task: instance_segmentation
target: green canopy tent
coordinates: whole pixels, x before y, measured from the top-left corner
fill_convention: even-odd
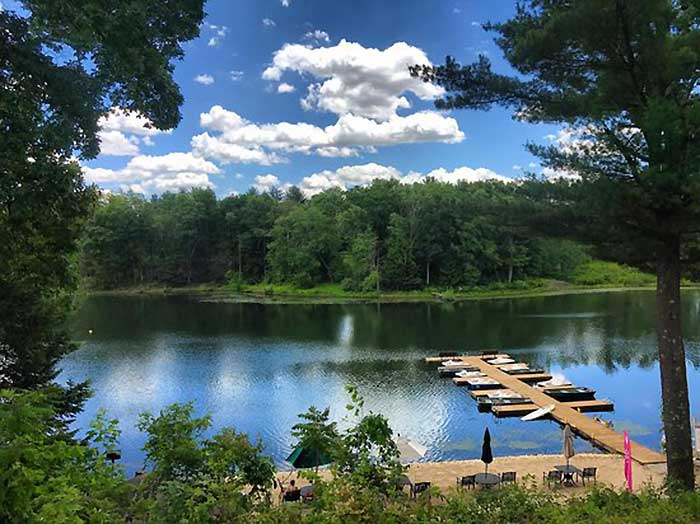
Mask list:
[[[298,446],[292,452],[285,460],[297,469],[316,468],[320,466],[330,464],[333,460],[331,456],[317,450]]]

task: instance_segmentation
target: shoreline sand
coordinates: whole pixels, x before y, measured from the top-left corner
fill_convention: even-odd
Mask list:
[[[423,462],[410,464],[406,474],[413,482],[428,482],[444,491],[455,487],[457,477],[484,472],[484,464],[479,460],[459,460],[461,461]],[[524,455],[518,456],[495,457],[493,462],[489,467],[489,472],[498,473],[513,471],[517,473],[517,483],[522,484],[531,480],[541,486],[544,472],[554,469],[554,466],[565,464],[563,455]],[[569,463],[579,468],[590,467],[597,467],[597,485],[611,487],[619,490],[625,488],[624,465],[624,457],[620,455],[583,453],[575,455]],[[633,490],[638,491],[647,486],[662,487],[665,481],[666,475],[666,464],[642,465],[633,460]],[[296,471],[279,471],[276,478],[286,483],[295,478],[298,486],[309,484],[305,479],[300,479]],[[585,488],[581,485],[571,488],[556,488],[557,492],[573,494],[580,493],[592,485],[588,481]],[[329,478],[331,471],[324,469],[319,471],[321,478]]]

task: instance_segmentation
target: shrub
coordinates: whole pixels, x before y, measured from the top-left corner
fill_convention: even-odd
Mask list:
[[[612,262],[596,261],[592,261],[581,265],[577,269],[574,273],[572,281],[575,285],[598,286],[620,286],[627,287],[651,285],[656,281],[654,275],[644,273],[637,269]]]

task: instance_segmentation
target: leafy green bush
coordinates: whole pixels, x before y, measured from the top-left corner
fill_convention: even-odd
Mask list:
[[[226,273],[227,284],[226,284],[227,288],[235,292],[241,292],[245,289],[246,285],[245,279],[241,276],[239,272],[235,271],[230,271]]]
[[[635,494],[601,488],[573,498],[562,498],[525,480],[520,485],[492,490],[462,491],[454,489],[444,493],[434,488],[411,501],[407,493],[395,488],[395,480],[404,470],[397,460],[398,452],[386,417],[364,410],[364,403],[355,388],[349,388],[349,428],[339,433],[324,411],[311,410],[295,430],[300,442],[332,449],[335,462],[326,481],[311,472],[305,475],[314,481],[313,503],[273,505],[270,495],[275,482],[273,464],[262,453],[262,443],[251,444],[246,435],[225,428],[208,440],[203,437],[211,425],[208,417],[194,418],[192,404],[169,406],[156,416],[142,414],[140,428],[147,433],[146,452],[151,471],[137,489],[128,483],[119,469],[105,460],[106,452],[116,449],[119,432],[115,421],[100,413],[81,444],[55,431],[54,411],[44,394],[0,391],[0,522],[12,524],[43,522],[60,523],[105,523],[168,524],[172,523],[359,524],[439,523],[444,524],[562,524],[583,523],[610,524],[655,524],[661,522],[692,524],[700,523],[700,492],[677,493],[651,489]]]
[[[612,262],[594,260],[583,264],[574,271],[572,281],[575,285],[592,286],[615,286],[628,287],[652,285],[655,281],[654,275],[642,272],[638,269]]]

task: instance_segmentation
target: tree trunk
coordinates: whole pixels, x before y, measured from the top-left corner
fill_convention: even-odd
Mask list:
[[[430,262],[427,262],[426,265],[426,286],[427,288],[430,284]]]
[[[241,239],[239,236],[238,241],[238,274],[239,282],[242,282],[242,252]]]
[[[672,237],[665,241],[658,259],[657,274],[657,302],[656,307],[658,348],[662,390],[663,410],[663,422],[666,440],[667,465],[669,481],[681,489],[694,490],[694,477],[685,353],[681,329],[680,282],[680,238]]]

